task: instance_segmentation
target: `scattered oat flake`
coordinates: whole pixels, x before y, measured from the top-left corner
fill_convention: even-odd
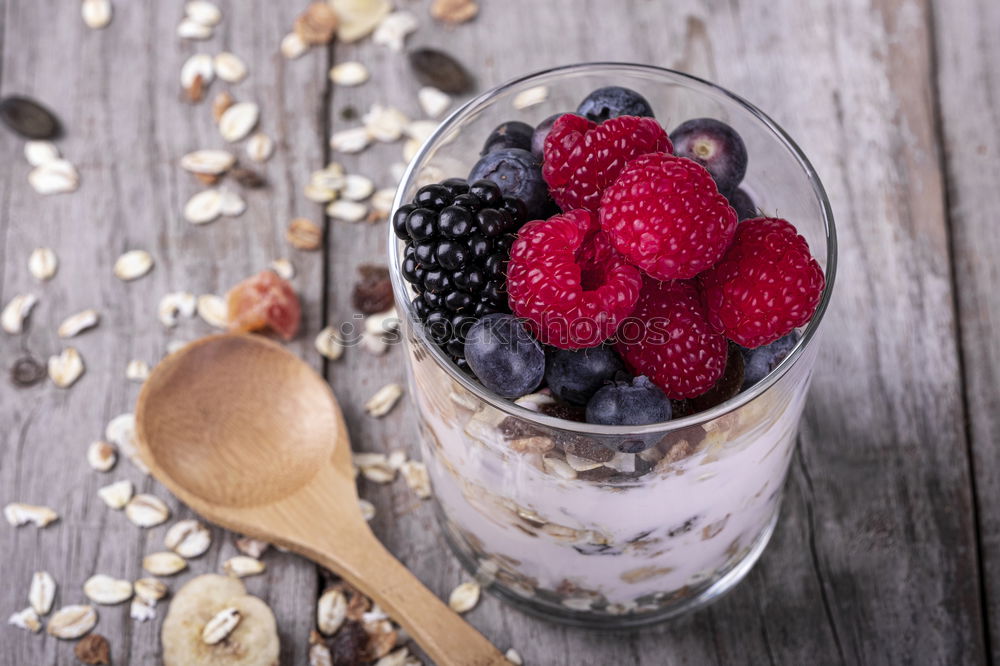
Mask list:
[[[208,324],[216,328],[224,329],[227,327],[228,319],[227,305],[225,299],[219,296],[211,294],[206,294],[197,297],[197,313]]]
[[[344,346],[339,334],[335,328],[331,326],[327,326],[316,336],[314,344],[317,351],[324,357],[330,360],[337,360],[342,357],[344,350]]]
[[[147,601],[141,598],[136,597],[131,600],[129,617],[138,622],[144,622],[152,620],[156,618],[155,604]]]
[[[212,57],[207,54],[201,53],[189,56],[182,66],[180,72],[180,82],[183,89],[192,97],[192,91],[195,86],[207,86],[213,81],[215,74]],[[193,102],[200,100],[191,98]],[[197,97],[200,99],[200,93]]]
[[[403,388],[398,384],[392,383],[384,386],[375,393],[365,404],[365,410],[372,416],[378,418],[388,414],[399,400],[403,393]]]
[[[433,119],[439,118],[452,104],[452,99],[450,95],[432,86],[424,86],[418,92],[418,101],[422,109],[427,116]]]
[[[265,162],[272,156],[274,149],[274,142],[268,135],[262,132],[257,132],[248,139],[246,146],[246,151],[249,158],[256,162]]]
[[[370,501],[363,499],[359,499],[359,506],[363,517],[366,521],[370,521],[376,516],[376,510],[374,505]]]
[[[154,578],[145,577],[135,581],[134,586],[135,593],[138,598],[150,604],[154,604],[165,596],[167,592],[167,588],[164,583]]]
[[[523,661],[518,651],[513,648],[509,648],[505,654],[505,658],[512,664],[516,666],[523,666]]]
[[[31,185],[37,193],[45,195],[71,192],[77,189],[79,182],[79,176],[74,165],[64,159],[55,159],[34,168],[29,174],[28,178]]]
[[[76,639],[90,631],[97,624],[97,611],[90,605],[70,605],[63,607],[57,611],[48,622],[47,632],[56,638],[68,640]]]
[[[108,442],[102,441],[94,441],[89,446],[87,452],[87,460],[90,467],[96,471],[102,472],[106,472],[113,468],[117,460],[117,447]]]
[[[272,261],[270,265],[271,269],[281,277],[286,280],[291,280],[295,275],[294,267],[290,260],[284,258],[280,258]]]
[[[383,19],[390,13],[392,6],[390,0],[328,0],[338,18],[337,38],[340,42],[349,43],[356,41],[370,34]]]
[[[150,368],[147,362],[138,359],[134,359],[129,361],[126,367],[126,377],[129,381],[140,382],[144,382],[150,376]]]
[[[344,177],[344,185],[340,192],[341,197],[347,200],[356,202],[364,200],[371,196],[374,191],[374,184],[372,180],[362,175],[356,174],[350,174]]]
[[[67,347],[60,354],[49,357],[47,366],[49,377],[58,388],[69,388],[84,374],[85,367],[82,357],[74,347]]]
[[[288,59],[295,59],[301,56],[308,50],[308,46],[297,33],[291,32],[284,37],[280,44],[280,51],[283,56]]]
[[[366,217],[368,209],[366,205],[356,202],[344,200],[339,200],[331,202],[326,208],[325,211],[327,215],[338,220],[352,223],[361,221]]]
[[[97,634],[90,634],[79,641],[74,648],[74,654],[80,662],[91,666],[100,665],[107,665],[111,664],[110,655],[110,647],[108,641],[104,636]]]
[[[86,580],[83,586],[84,593],[92,602],[104,605],[113,605],[121,603],[131,598],[133,594],[133,587],[131,582],[127,580],[121,580],[102,574],[97,574]]]
[[[523,109],[545,102],[548,96],[548,88],[545,86],[537,86],[525,90],[517,94],[514,98],[512,103],[515,109]]]
[[[404,646],[382,657],[376,662],[374,666],[405,666],[409,656],[409,649]]]
[[[98,489],[97,493],[101,500],[110,508],[116,510],[123,509],[129,502],[132,498],[134,490],[132,482],[126,479],[105,486]]]
[[[355,86],[365,83],[370,77],[369,70],[362,63],[354,61],[349,61],[333,66],[329,72],[329,78],[335,84],[343,86]]]
[[[191,0],[185,4],[185,12],[188,18],[206,27],[213,27],[220,23],[222,19],[222,12],[215,4],[206,0]]]
[[[14,297],[5,307],[0,315],[0,326],[5,332],[13,335],[23,332],[23,325],[28,316],[38,300],[36,296],[32,294],[21,294]]]
[[[235,142],[244,138],[256,127],[259,117],[259,108],[257,104],[250,102],[239,102],[228,108],[223,114],[219,122],[220,133],[226,141]]]
[[[317,642],[310,645],[308,656],[309,660],[309,666],[333,666],[333,657],[328,647],[321,642]]]
[[[235,543],[237,550],[247,556],[259,559],[268,548],[271,545],[265,541],[245,536],[236,539]]]
[[[373,193],[371,203],[373,210],[377,211],[386,217],[391,210],[395,195],[395,188],[382,188]]]
[[[240,622],[242,618],[240,611],[234,607],[227,607],[220,611],[209,620],[205,625],[201,633],[201,638],[204,643],[208,645],[215,645],[221,642],[228,637]]]
[[[406,37],[419,27],[419,22],[413,13],[404,10],[394,12],[385,17],[375,29],[372,39],[374,43],[385,46],[396,52],[401,52],[404,47]]]
[[[30,606],[39,616],[43,616],[49,613],[52,607],[57,586],[55,581],[51,574],[45,571],[38,571],[33,574],[28,597]]]
[[[230,52],[222,52],[215,55],[212,62],[215,73],[221,80],[231,83],[238,83],[246,77],[248,72],[246,65],[239,57]]]
[[[369,133],[366,127],[358,127],[336,132],[332,134],[330,141],[330,146],[332,150],[342,153],[350,154],[359,152],[368,146],[370,139]]]
[[[480,594],[480,585],[475,582],[467,582],[461,584],[454,589],[449,596],[448,604],[451,609],[458,613],[464,613],[475,607],[478,602]]]
[[[35,279],[42,281],[46,281],[52,278],[56,273],[58,266],[58,259],[54,251],[48,248],[35,248],[29,257],[28,265],[29,271]]]
[[[393,332],[399,328],[400,321],[398,313],[394,307],[390,307],[388,310],[370,315],[364,321],[365,331],[375,335],[380,335]]]
[[[414,139],[407,139],[403,145],[402,157],[408,163],[414,159],[419,151],[421,144],[422,143]]]
[[[112,6],[110,0],[83,0],[81,4],[81,12],[84,23],[91,29],[101,29],[110,24],[112,17]]]
[[[399,110],[394,107],[374,104],[362,118],[365,129],[372,138],[381,142],[393,142],[400,138],[409,122],[409,118]]]
[[[317,604],[317,628],[323,634],[329,636],[337,632],[346,620],[347,612],[347,600],[342,587],[330,587],[319,597]]]
[[[173,575],[183,570],[187,567],[187,561],[176,553],[165,551],[150,554],[144,557],[142,561],[142,565],[145,570],[154,575],[161,576],[168,576]]]
[[[82,332],[95,326],[99,323],[100,317],[99,313],[93,309],[88,309],[70,316],[61,323],[58,329],[58,335],[62,338],[70,338],[75,336]]]
[[[131,498],[125,507],[125,514],[131,522],[139,527],[148,528],[161,524],[169,518],[170,511],[167,505],[159,498],[149,494],[139,494]]]
[[[300,217],[292,220],[289,225],[286,231],[286,240],[295,248],[301,250],[310,251],[319,249],[322,244],[323,233],[321,228],[309,219]]]
[[[246,209],[246,203],[240,194],[232,190],[226,189],[220,189],[220,211],[223,216],[232,217],[237,217],[243,214]]]
[[[234,166],[236,162],[235,156],[229,151],[218,149],[205,149],[191,152],[184,155],[180,161],[180,166],[185,170],[197,174],[219,175],[224,173]]]
[[[385,454],[371,453],[356,453],[352,455],[352,461],[366,479],[375,483],[383,484],[390,483],[395,479],[397,470],[390,465]]]
[[[338,25],[338,16],[326,2],[317,1],[309,4],[306,8],[294,21],[293,30],[306,45],[320,45],[327,44],[332,40]]]
[[[364,350],[369,353],[375,356],[380,356],[388,351],[388,345],[382,336],[373,334],[366,330],[362,335],[361,345]]]
[[[431,497],[431,490],[430,481],[426,466],[422,462],[416,461],[406,461],[401,468],[401,473],[409,488],[414,491],[415,495],[421,499],[427,499]]]
[[[144,276],[152,269],[154,262],[152,256],[147,252],[143,250],[132,250],[121,255],[116,261],[114,265],[114,272],[115,276],[124,281],[131,281]]]
[[[406,135],[420,144],[426,141],[438,127],[438,123],[432,121],[420,120],[409,123],[405,129]]]
[[[7,620],[7,624],[36,633],[42,628],[42,623],[36,612],[30,606],[18,612],[13,613]]]
[[[158,307],[158,320],[166,327],[171,328],[176,326],[181,316],[188,318],[194,316],[196,309],[197,301],[194,295],[188,292],[172,292],[163,296],[160,301]]]
[[[211,544],[211,533],[205,525],[195,519],[185,519],[174,523],[167,531],[164,537],[164,546],[187,559],[198,557],[206,552]]]
[[[307,199],[316,203],[325,203],[330,202],[337,198],[338,191],[319,186],[313,183],[308,183],[304,189],[304,194]]]
[[[24,150],[25,157],[29,164],[36,167],[60,159],[60,154],[58,148],[51,141],[43,140],[30,140],[25,143]]]
[[[260,574],[264,572],[266,568],[265,563],[255,558],[243,555],[239,555],[229,559],[224,563],[223,568],[226,574],[232,576],[239,578]]]
[[[195,21],[190,18],[184,18],[178,25],[177,32],[178,36],[183,39],[203,40],[211,37],[213,33],[212,28],[204,25]]]

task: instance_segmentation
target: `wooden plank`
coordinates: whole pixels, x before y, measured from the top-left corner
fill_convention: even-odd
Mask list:
[[[1000,7],[994,2],[963,0],[957,3],[935,3],[936,84],[938,91],[943,152],[946,170],[952,251],[965,385],[965,398],[978,504],[979,550],[984,578],[985,611],[992,660],[1000,660],[1000,517],[994,509],[1000,501],[1000,467],[996,454],[996,433],[1000,428],[1000,339],[996,332],[1000,326],[1000,302],[994,286],[1000,281],[1000,270],[995,259],[1000,250],[1000,236],[991,222],[1000,206],[1000,196],[994,175],[1000,150],[1000,137],[993,129],[1000,121],[1000,73],[994,65],[1000,58],[1000,46],[995,42],[996,27],[1000,25]]]
[[[984,655],[968,467],[964,451],[957,349],[954,339],[942,182],[937,160],[927,3],[877,2],[872,7],[787,0],[771,3],[615,3],[593,1],[532,3],[530,17],[501,3],[483,3],[476,22],[449,30],[430,22],[425,2],[408,6],[422,19],[408,46],[438,46],[460,57],[486,88],[531,70],[585,60],[625,60],[676,67],[717,81],[767,109],[798,140],[821,173],[830,194],[840,230],[841,264],[836,297],[825,327],[825,341],[780,524],[771,546],[747,582],[711,609],[665,626],[610,636],[539,623],[488,597],[468,618],[501,647],[516,646],[529,664],[636,663],[981,662]],[[430,506],[414,504],[404,488],[361,486],[362,493],[379,507],[373,527],[390,548],[434,591],[444,595],[464,576],[436,534]],[[410,404],[378,423],[363,416],[359,404],[383,382],[403,379],[398,349],[376,362],[355,349],[330,374],[344,405],[357,449],[385,451],[400,445],[415,453],[415,427]],[[388,103],[414,114],[417,87],[402,58],[370,43],[336,48],[337,61],[359,59],[374,70],[371,84],[335,93],[330,124],[336,129],[351,126],[339,114],[347,105],[363,111],[372,102]],[[383,260],[385,229],[334,226],[329,305],[334,320],[350,317],[349,290],[356,262]],[[398,148],[378,146],[358,156],[342,158],[350,171],[384,175]],[[901,344],[895,332],[921,330]]]
[[[191,516],[161,487],[124,461],[107,476],[90,471],[83,458],[87,443],[100,437],[109,418],[130,410],[139,388],[124,379],[124,367],[131,357],[156,362],[170,340],[190,340],[211,331],[201,320],[187,321],[167,332],[156,319],[157,300],[168,291],[218,293],[281,256],[293,256],[283,238],[285,224],[303,208],[301,193],[311,167],[320,163],[327,54],[321,49],[290,63],[277,54],[278,45],[299,9],[283,2],[220,2],[225,18],[211,41],[189,42],[176,38],[182,3],[156,3],[156,8],[116,2],[113,23],[103,31],[91,31],[82,24],[78,5],[49,1],[4,4],[2,93],[30,93],[60,114],[68,133],[58,146],[80,168],[81,188],[74,194],[41,198],[29,188],[21,141],[2,130],[0,144],[8,158],[0,168],[0,298],[5,302],[17,292],[32,290],[41,296],[28,332],[20,337],[0,336],[0,358],[5,369],[26,350],[41,360],[61,348],[54,329],[66,314],[96,306],[104,315],[100,327],[73,340],[89,367],[79,384],[64,392],[47,383],[27,390],[14,390],[5,377],[0,392],[0,504],[16,500],[50,504],[61,512],[61,522],[41,531],[29,527],[0,529],[0,549],[5,585],[0,597],[4,614],[23,607],[32,570],[47,568],[60,584],[57,605],[82,601],[81,583],[95,571],[137,579],[142,554],[161,549],[165,526],[142,532],[97,500],[95,489],[115,479],[131,478],[139,489],[168,499],[176,517]],[[229,86],[236,98],[261,103],[261,125],[280,145],[275,157],[263,168],[271,185],[267,190],[244,192],[249,208],[243,216],[196,228],[181,219],[182,204],[202,186],[176,166],[180,156],[192,149],[225,146],[211,120],[208,101],[194,107],[179,100],[179,69],[189,54],[232,50],[247,62],[251,75],[239,85],[212,84],[208,97]],[[246,581],[250,590],[266,599],[280,620],[284,663],[304,663],[317,584],[316,568],[298,557],[270,551],[266,575]],[[111,639],[114,663],[157,664],[163,605],[156,622],[133,623],[125,607],[101,608],[98,631]],[[5,625],[0,631],[5,663],[72,664],[72,644],[32,635]],[[295,253],[296,285],[302,290],[305,320],[310,326],[321,319],[322,254]],[[158,263],[149,276],[128,285],[114,278],[109,267],[120,252],[133,248],[149,249]],[[168,583],[175,589],[193,574],[220,570],[221,562],[235,552],[230,535],[216,528],[213,549]],[[25,270],[28,252],[41,244],[54,247],[63,262],[55,280],[37,286]],[[318,363],[308,338],[291,346]]]

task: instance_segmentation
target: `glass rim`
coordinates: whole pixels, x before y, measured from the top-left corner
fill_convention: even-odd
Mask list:
[[[504,413],[545,427],[583,435],[621,437],[658,433],[665,434],[710,422],[750,403],[778,382],[803,355],[805,349],[816,334],[830,302],[836,274],[837,258],[837,239],[833,213],[824,187],[812,164],[788,133],[764,112],[741,96],[702,78],[672,69],[651,65],[621,62],[601,61],[552,67],[515,78],[477,95],[449,114],[423,143],[409,164],[396,190],[388,225],[390,272],[396,304],[403,312],[406,325],[426,348],[437,364],[456,382],[479,399]],[[392,216],[403,203],[403,196],[428,154],[444,136],[474,111],[480,109],[509,89],[553,75],[603,69],[646,73],[679,79],[722,95],[746,111],[771,132],[791,154],[805,174],[820,205],[826,237],[825,287],[816,311],[795,346],[774,370],[750,388],[711,409],[665,422],[631,426],[614,426],[564,420],[525,408],[493,392],[461,371],[429,337],[414,313],[405,282],[400,272],[399,240],[394,234],[391,222]]]

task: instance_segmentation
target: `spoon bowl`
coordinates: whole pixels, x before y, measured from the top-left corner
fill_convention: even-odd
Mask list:
[[[441,665],[485,666],[509,663],[490,642],[427,589],[380,544],[361,515],[351,463],[350,441],[340,408],[327,382],[303,361],[274,342],[256,335],[222,334],[196,341],[163,359],[144,384],[135,410],[138,453],[157,479],[202,517],[219,525],[285,547],[327,567],[370,596],[407,630],[435,662]]]

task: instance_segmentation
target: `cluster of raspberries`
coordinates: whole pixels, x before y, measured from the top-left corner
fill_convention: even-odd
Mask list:
[[[770,344],[808,322],[817,308],[825,283],[823,272],[794,226],[780,218],[756,217],[741,220],[711,172],[693,159],[676,156],[669,136],[653,117],[621,116],[597,123],[573,113],[558,117],[544,141],[542,175],[561,214],[524,224],[512,246],[507,272],[508,303],[542,343],[563,349],[579,349],[612,343],[634,374],[648,376],[671,399],[695,398],[712,388],[724,373],[730,341],[748,349]]]

